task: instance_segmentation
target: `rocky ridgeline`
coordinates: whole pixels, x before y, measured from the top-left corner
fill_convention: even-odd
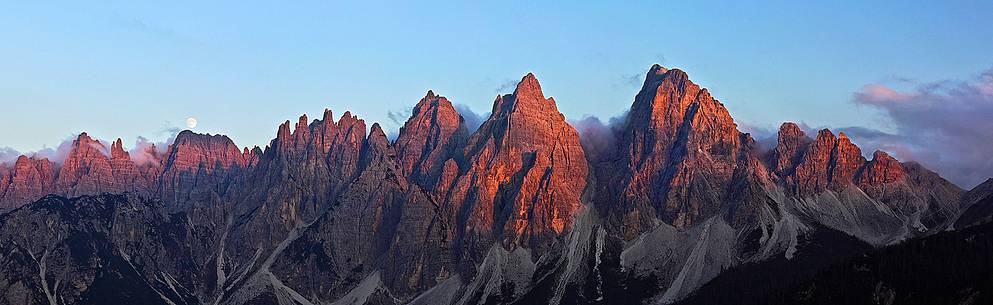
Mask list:
[[[346,111],[336,122],[330,110],[312,122],[306,115],[280,125],[268,147],[239,148],[227,137],[182,131],[166,150],[146,149],[135,161],[117,140],[109,146],[80,133],[63,163],[23,156],[0,168],[0,241],[6,264],[0,271],[0,304],[133,302],[175,304],[373,304],[588,303],[623,300],[678,301],[726,269],[746,263],[797,255],[826,232],[842,232],[868,245],[880,246],[950,228],[964,209],[990,210],[981,189],[968,194],[917,163],[903,163],[878,150],[869,161],[845,134],[822,130],[812,140],[795,123],[782,124],[775,149],[761,152],[749,134],[740,132],[725,106],[681,70],[652,66],[623,124],[609,135],[616,138],[611,147],[583,148],[580,135],[558,111],[554,98],[546,98],[535,75],[526,74],[512,94],[497,96],[490,117],[472,134],[449,100],[430,91],[418,102],[396,140],[390,143],[379,124],[372,125]],[[126,284],[131,293],[121,294],[107,287]]]

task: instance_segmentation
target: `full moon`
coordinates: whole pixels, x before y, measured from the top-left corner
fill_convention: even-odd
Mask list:
[[[197,119],[193,117],[190,117],[186,119],[186,126],[190,129],[195,128],[197,125]]]

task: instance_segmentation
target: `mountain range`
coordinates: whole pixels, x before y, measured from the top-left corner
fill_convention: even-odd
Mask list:
[[[238,148],[229,137],[181,131],[167,147],[152,146],[128,153],[119,139],[107,145],[81,132],[63,161],[24,156],[0,168],[0,304],[647,304],[824,303],[908,304],[930,300],[951,304],[978,304],[993,297],[993,279],[988,275],[993,214],[993,178],[967,192],[915,162],[902,162],[879,150],[869,158],[844,134],[825,129],[809,136],[794,122],[781,124],[775,147],[765,150],[750,134],[741,132],[724,105],[682,71],[653,65],[623,122],[598,133],[581,133],[568,122],[532,73],[523,77],[512,94],[496,96],[489,118],[472,131],[449,99],[430,91],[418,102],[394,141],[381,128],[345,111],[337,120],[329,109],[314,121],[303,115],[293,124],[284,121],[267,147]],[[957,281],[943,279],[933,270],[956,271]],[[956,265],[947,260],[960,254],[966,257]],[[898,268],[877,262],[904,261]]]

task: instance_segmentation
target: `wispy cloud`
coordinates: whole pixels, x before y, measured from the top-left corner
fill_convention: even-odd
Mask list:
[[[162,158],[168,150],[169,145],[171,145],[175,139],[175,135],[163,142],[158,142],[158,143],[150,141],[144,137],[139,136],[136,140],[135,146],[129,153],[131,160],[135,162],[138,166],[160,164]]]
[[[183,34],[171,27],[148,20],[144,18],[136,17],[122,16],[118,15],[113,17],[113,23],[126,30],[135,32],[156,40],[167,42],[185,44],[197,44],[198,42],[189,36]]]
[[[388,111],[387,114],[388,119],[397,127],[403,126],[408,118],[412,115],[412,109],[405,109],[407,110],[395,111]]]
[[[625,85],[629,86],[636,87],[640,85],[644,82],[645,77],[645,73],[643,72],[641,73],[636,73],[623,76],[622,77],[622,83]]]
[[[60,163],[66,159],[71,150],[73,142],[78,138],[78,134],[74,134],[65,138],[55,147],[46,147],[35,152],[28,152],[23,154],[35,158],[46,158],[54,162]]]
[[[395,111],[393,110],[387,111],[387,117],[392,125],[385,126],[384,129],[386,132],[387,138],[391,141],[395,140],[399,135],[399,129],[404,126],[405,123],[409,118],[412,114],[412,109],[405,109],[403,110]]]
[[[159,142],[152,141],[147,138],[142,136],[138,136],[133,147],[129,152],[131,159],[140,165],[160,162],[159,158],[165,154],[168,148],[174,141],[176,137],[181,130],[175,127],[169,127],[167,121],[161,130],[157,132],[157,137],[162,136],[166,136],[166,140]],[[63,138],[55,147],[50,147],[46,146],[36,151],[29,151],[21,152],[9,147],[0,147],[0,164],[6,163],[11,165],[19,156],[23,155],[34,158],[45,158],[56,163],[62,163],[71,152],[74,141],[78,139],[79,134],[73,134]],[[106,140],[93,138],[97,142],[90,144],[106,156],[110,156],[111,143]]]
[[[495,93],[502,94],[507,94],[511,93],[515,90],[517,83],[518,85],[519,80],[509,79],[505,79],[505,80],[501,82],[499,86],[494,90]]]

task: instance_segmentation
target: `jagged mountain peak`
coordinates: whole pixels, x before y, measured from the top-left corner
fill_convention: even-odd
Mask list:
[[[368,136],[371,142],[372,141],[376,141],[378,142],[382,140],[382,139],[386,139],[387,137],[384,131],[378,122],[377,123],[373,123],[373,124],[370,128],[370,132]],[[388,144],[388,139],[387,142]]]
[[[94,140],[89,136],[87,132],[83,131],[78,134],[77,137],[76,141],[81,142],[86,142]]]
[[[654,65],[649,69],[643,86],[635,98],[619,137],[615,159],[603,170],[610,180],[598,194],[607,198],[599,199],[602,209],[621,210],[618,216],[637,220],[637,224],[629,226],[630,234],[635,234],[652,226],[657,218],[680,227],[689,227],[700,219],[716,213],[716,205],[720,204],[727,188],[720,187],[729,181],[738,166],[739,156],[748,146],[742,144],[742,135],[725,107],[702,88],[691,81],[686,73],[678,69],[667,69]],[[712,194],[692,198],[684,198],[706,184],[713,184],[707,187],[721,190]],[[618,195],[622,200],[615,200]]]
[[[656,64],[649,68],[643,84],[642,91],[649,90],[659,87],[664,82],[668,82],[677,85],[672,87],[680,88],[684,87],[687,82],[692,83],[689,79],[688,73],[678,68],[668,69],[661,66],[661,65]]]
[[[468,138],[468,131],[463,118],[448,99],[429,90],[427,94],[417,103],[408,119],[401,128],[399,136],[395,140],[394,145],[401,164],[402,171],[423,187],[431,190],[440,178],[446,162],[456,156]]]
[[[111,155],[113,159],[129,159],[129,153],[123,149],[123,144],[121,138],[117,138],[117,140],[112,143],[111,150]]]
[[[70,151],[70,155],[87,155],[93,153],[100,153],[104,155],[109,155],[109,151],[107,151],[107,147],[100,141],[93,138],[89,136],[87,132],[81,132],[73,142],[72,146],[72,150]]]
[[[417,115],[413,112],[425,111],[437,107],[450,108],[454,109],[450,101],[445,97],[437,94],[432,91],[434,90],[428,90],[424,97],[415,105],[412,111],[412,115]]]
[[[894,158],[886,152],[878,149],[873,152],[873,161],[880,160],[895,160],[895,158]]]
[[[460,226],[464,228],[464,233],[484,241],[493,239],[511,245],[540,248],[548,246],[550,241],[571,228],[572,214],[580,205],[580,196],[586,185],[588,166],[578,133],[558,111],[552,99],[546,99],[535,76],[529,73],[522,79],[514,93],[498,97],[494,102],[493,113],[470,138],[462,153],[465,157],[465,165],[455,183],[448,202],[457,207],[465,205],[468,210]],[[481,249],[466,249],[474,255],[481,255]],[[509,188],[521,191],[508,192]]]
[[[545,97],[540,84],[533,73],[527,73],[516,86],[514,93],[500,96],[497,97],[490,117],[505,115],[512,113],[534,113],[535,116],[554,115],[559,115],[554,99]]]
[[[541,94],[541,87],[536,76],[532,72],[528,72],[521,80],[518,84],[515,91],[514,95],[519,95],[523,93],[531,92]]]
[[[781,124],[778,134],[781,138],[785,136],[789,137],[804,136],[806,135],[804,131],[799,127],[799,125],[793,122],[785,122]]]
[[[118,209],[129,217],[113,235],[121,252],[105,251],[140,282],[154,286],[152,299],[165,298],[176,304],[207,300],[227,304],[361,300],[422,303],[622,303],[636,281],[646,280],[647,290],[662,289],[652,300],[675,301],[725,269],[766,259],[807,255],[801,248],[818,232],[835,229],[877,245],[939,227],[954,215],[958,190],[921,166],[905,164],[878,150],[868,162],[845,134],[821,129],[813,140],[796,123],[782,123],[774,152],[760,156],[752,136],[740,132],[724,105],[681,70],[654,64],[605,158],[590,161],[575,129],[567,123],[551,97],[546,98],[536,76],[528,72],[511,94],[497,96],[490,117],[471,135],[451,101],[429,89],[417,103],[392,144],[380,124],[371,124],[345,111],[336,123],[329,108],[318,121],[305,115],[283,122],[264,153],[258,146],[238,148],[227,136],[181,132],[161,159],[136,169],[118,138],[106,154],[95,154],[68,168],[21,156],[14,168],[0,167],[0,207],[51,190],[66,196],[107,192],[136,192],[143,198],[158,197],[169,211]],[[52,239],[70,242],[49,256],[48,283],[90,283],[63,278],[78,271],[57,269],[87,260],[72,261],[75,235],[32,236],[32,252],[18,260],[33,278]],[[99,142],[82,133],[76,140],[79,151],[91,151]],[[45,298],[35,281],[24,281],[8,292],[31,291]],[[42,231],[52,228],[42,212],[23,223],[40,224]],[[136,150],[131,159],[149,158]],[[150,235],[157,240],[131,241]],[[149,231],[130,230],[133,223]],[[584,199],[598,210],[585,209]],[[793,190],[793,184],[814,187]],[[54,187],[56,177],[66,182]]]
[[[772,165],[772,169],[775,174],[781,177],[791,174],[792,170],[796,165],[812,140],[805,133],[798,125],[792,122],[785,122],[780,127],[777,138],[777,145],[774,149]]]
[[[649,70],[649,75],[662,74],[667,73],[668,69],[657,63],[651,66]]]

